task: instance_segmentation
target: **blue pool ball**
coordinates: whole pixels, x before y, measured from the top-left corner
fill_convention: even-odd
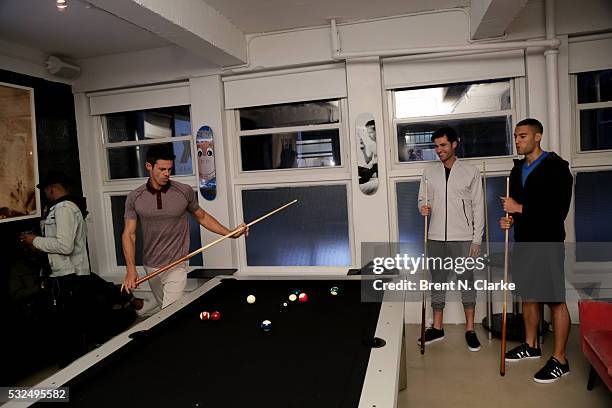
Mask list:
[[[264,320],[261,324],[260,326],[263,331],[268,332],[271,330],[272,326],[272,324],[270,320]]]
[[[296,295],[297,296],[299,296],[301,292],[301,290],[299,289],[294,289],[290,292]]]
[[[330,293],[332,296],[336,296],[339,295],[340,291],[338,287],[336,286],[330,288]]]

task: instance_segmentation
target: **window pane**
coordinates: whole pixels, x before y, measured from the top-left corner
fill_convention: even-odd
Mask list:
[[[576,177],[575,194],[575,224],[576,242],[612,242],[612,201],[612,171],[599,171],[597,172],[579,172]],[[612,261],[612,253],[599,251],[595,253],[586,246],[577,245],[577,252],[576,256],[578,261]]]
[[[423,239],[424,221],[418,210],[417,203],[419,186],[420,181],[397,182],[396,187],[398,218],[398,225],[400,242],[420,243]],[[486,183],[487,195],[487,219],[489,231],[489,239],[491,243],[497,243],[505,241],[505,233],[498,227],[500,218],[504,216],[503,208],[501,206],[499,197],[505,196],[506,185],[506,176],[494,176],[492,177],[487,177]],[[509,236],[510,241],[514,241],[512,230]],[[487,252],[483,246],[482,253]],[[483,237],[483,242],[486,238],[486,233]]]
[[[331,101],[325,101],[303,102],[259,107],[245,108],[239,110],[240,118],[240,126],[241,130],[248,130],[309,125],[331,124],[340,122],[340,112],[339,101],[333,100]]]
[[[145,168],[147,150],[153,145],[142,145],[138,146],[133,146],[117,148],[107,148],[110,179],[138,178],[143,177],[148,177],[148,173]],[[193,174],[191,151],[191,146],[189,141],[172,142],[172,147],[176,158],[174,163],[173,174],[178,175],[188,175]]]
[[[241,144],[242,169],[246,171],[291,168],[341,166],[340,144],[339,129],[334,129],[318,131],[282,133],[261,135],[241,136],[240,140]]]
[[[499,221],[501,217],[505,216],[500,198],[506,196],[506,176],[492,176],[487,178],[486,182],[487,196],[487,209],[488,215],[487,220],[489,232],[489,239],[491,243],[500,243],[505,241],[505,233],[499,226]],[[509,236],[509,241],[513,242],[514,231],[510,229]],[[486,230],[483,236],[483,240],[486,240]],[[495,249],[499,248],[498,244],[494,248]],[[483,189],[484,187],[484,178],[483,180]]]
[[[398,158],[400,162],[405,162],[427,160],[438,160],[431,137],[434,131],[443,126],[449,126],[455,129],[460,140],[456,152],[458,157],[466,158],[496,156],[504,156],[512,154],[511,142],[512,138],[512,116],[507,116],[449,120],[430,122],[402,124],[397,124],[398,146]]]
[[[395,118],[406,118],[466,113],[488,112],[512,109],[510,80],[503,81],[489,81],[474,83],[461,83],[432,87],[408,89],[394,92],[395,100]]]
[[[610,70],[606,70],[582,73],[577,74],[578,103],[590,103],[612,101],[612,69]]]
[[[581,151],[587,151],[607,149],[612,149],[612,108],[602,108],[598,109],[580,110],[580,133]]]
[[[400,182],[396,184],[396,188],[398,219],[399,241],[405,243],[419,243],[423,241],[424,223],[424,219],[419,213],[417,204],[420,181],[409,181],[405,182]]]
[[[191,135],[191,123],[189,106],[171,107],[114,113],[104,115],[104,119],[106,123],[106,139],[109,143],[183,136]]]
[[[111,207],[114,239],[115,251],[118,266],[125,266],[125,260],[122,249],[121,236],[124,226],[124,221],[125,203],[127,195],[111,196]],[[201,247],[200,233],[199,224],[195,221],[193,217],[189,216],[190,252],[195,250]],[[142,266],[142,255],[143,251],[142,246],[143,241],[140,223],[138,223],[136,234],[136,266]],[[199,266],[203,266],[203,258],[201,253],[190,259],[190,265]]]
[[[247,261],[248,266],[347,266],[351,264],[351,257],[348,222],[347,190],[345,185],[297,187],[249,190],[242,190],[243,213],[245,222],[251,221],[295,199],[297,203],[258,224],[251,232],[252,238],[246,239]]]

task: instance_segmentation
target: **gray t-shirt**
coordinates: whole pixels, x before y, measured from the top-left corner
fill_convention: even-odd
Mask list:
[[[155,268],[162,267],[188,254],[189,250],[189,228],[187,212],[193,213],[199,208],[196,192],[188,185],[173,181],[161,190],[155,190],[148,182],[129,193],[126,200],[124,219],[139,219],[143,235],[143,262],[144,266]]]

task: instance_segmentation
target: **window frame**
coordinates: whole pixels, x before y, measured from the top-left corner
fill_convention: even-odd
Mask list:
[[[110,178],[109,150],[118,148],[149,145],[188,141],[191,149],[192,173],[183,175],[172,175],[173,178],[180,177],[182,178],[195,177],[197,170],[195,162],[196,155],[193,122],[192,117],[193,115],[191,105],[189,105],[190,122],[192,131],[190,135],[152,139],[116,142],[109,142],[107,136],[107,126],[105,118],[106,114],[102,114],[97,116],[99,123],[101,135],[100,141],[103,154],[102,167],[103,183],[106,184],[124,182],[127,184],[139,180],[144,180],[148,177],[137,177],[114,179]],[[157,108],[150,108],[151,109],[141,109],[135,111],[144,111]],[[129,112],[134,111],[122,111],[116,113]],[[158,108],[167,107],[173,106],[159,106]]]
[[[354,218],[352,196],[352,171],[350,159],[349,122],[347,98],[338,98],[340,109],[340,121],[336,124],[262,129],[246,131],[243,134],[268,134],[272,132],[278,132],[288,129],[296,129],[319,130],[322,125],[325,129],[338,128],[340,135],[340,151],[342,162],[340,166],[259,170],[251,171],[242,171],[242,161],[240,147],[240,118],[238,109],[227,109],[225,117],[227,125],[227,142],[230,148],[226,154],[228,160],[229,174],[231,182],[231,193],[234,206],[233,211],[236,220],[242,220],[243,216],[242,195],[242,190],[250,189],[286,187],[299,187],[343,184],[347,189],[347,199],[349,232],[349,244],[351,261],[349,266],[336,267],[324,266],[247,266],[246,245],[243,240],[238,240],[237,245],[238,265],[239,273],[247,275],[271,275],[278,276],[299,274],[304,275],[346,275],[348,268],[354,268],[358,263],[353,224]],[[243,220],[247,222],[252,220]]]
[[[571,113],[573,124],[574,135],[571,137],[572,159],[573,168],[577,171],[584,167],[601,166],[609,165],[612,161],[612,149],[606,149],[586,151],[581,151],[581,141],[580,114],[581,110],[606,107],[612,108],[612,101],[592,103],[586,103],[582,104],[578,103],[578,83],[577,76],[579,73],[570,73]],[[588,72],[596,72],[594,71],[585,71]]]
[[[284,127],[267,128],[244,131],[240,129],[240,114],[239,109],[233,109],[228,117],[228,122],[232,125],[230,131],[232,147],[231,151],[236,153],[232,161],[232,169],[237,178],[242,179],[256,179],[260,177],[286,180],[288,172],[294,177],[303,178],[301,177],[309,178],[308,174],[314,174],[315,179],[321,176],[338,173],[339,174],[350,173],[350,168],[347,162],[350,160],[347,123],[348,113],[346,98],[336,98],[332,100],[338,101],[340,110],[340,118],[338,123]],[[337,166],[325,166],[294,168],[273,169],[255,170],[243,170],[240,141],[242,137],[265,135],[277,133],[286,133],[325,130],[338,129],[339,135],[341,165]]]
[[[246,190],[265,189],[320,186],[344,185],[346,188],[347,199],[348,231],[350,258],[350,264],[345,266],[250,266],[247,264],[246,241],[241,239],[238,243],[238,252],[240,263],[239,272],[254,276],[269,276],[298,275],[302,276],[307,275],[321,275],[321,273],[339,275],[346,275],[348,269],[355,266],[356,253],[353,221],[354,223],[354,216],[352,206],[352,184],[350,179],[347,180],[290,182],[269,184],[262,183],[234,184],[233,192],[235,199],[235,205],[237,214],[243,215],[242,191]],[[244,220],[245,223],[252,220]]]
[[[399,153],[397,128],[398,124],[423,123],[423,122],[447,120],[481,118],[510,115],[512,119],[511,122],[512,129],[516,125],[518,116],[525,117],[525,110],[524,101],[526,97],[526,82],[524,77],[517,77],[515,78],[506,78],[510,83],[511,102],[512,108],[508,110],[501,110],[495,111],[417,117],[401,119],[395,118],[395,99],[394,94],[398,89],[389,89],[387,93],[387,99],[389,123],[388,134],[391,139],[390,142],[392,159],[390,162],[392,171],[399,170],[402,175],[410,167],[423,167],[436,161],[427,160],[408,162],[403,162],[399,161]],[[485,160],[488,162],[503,163],[511,163],[511,159],[518,158],[514,144],[511,140],[510,146],[512,150],[509,155],[499,156],[487,156],[468,158],[462,158],[461,160],[469,162],[481,162]],[[430,85],[421,87],[426,88],[452,84],[453,82]],[[470,82],[476,83],[488,80],[485,78]]]
[[[98,262],[105,270],[101,272],[105,277],[110,276],[121,281],[125,273],[125,266],[118,265],[115,250],[115,243],[113,230],[111,197],[129,194],[133,190],[145,183],[148,177],[139,177],[116,179],[111,179],[108,158],[108,149],[115,147],[169,143],[183,141],[188,141],[191,149],[192,169],[192,174],[186,175],[172,175],[172,180],[186,184],[195,190],[199,189],[197,178],[196,148],[192,107],[189,103],[191,130],[191,135],[138,141],[132,141],[108,143],[107,140],[105,115],[101,114],[92,116],[93,128],[96,133],[95,138],[96,154],[99,159],[97,177],[99,181],[99,191],[101,199],[101,206],[104,218],[102,222],[105,248],[105,264]],[[145,272],[143,266],[135,266],[140,276],[144,276]],[[189,265],[188,271],[201,268],[202,266]],[[186,290],[195,289],[188,279],[188,286]],[[181,106],[162,104],[156,108],[176,106]],[[202,229],[200,235],[201,242],[205,242]]]

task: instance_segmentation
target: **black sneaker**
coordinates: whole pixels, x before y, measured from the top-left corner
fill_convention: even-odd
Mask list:
[[[472,352],[476,352],[480,350],[481,346],[481,345],[478,339],[475,331],[471,330],[472,331],[466,331],[465,336],[466,341],[468,346],[468,350]]]
[[[522,344],[512,349],[505,353],[505,362],[513,362],[525,359],[535,359],[540,358],[542,354],[540,348],[535,348],[531,347],[526,343],[522,343]]]
[[[555,357],[551,357],[543,368],[542,368],[535,374],[533,378],[535,382],[540,383],[552,383],[560,378],[569,374],[569,363],[566,358],[566,364],[561,364]]]
[[[444,339],[444,329],[437,329],[433,327],[428,327],[425,331],[425,345],[427,345]],[[419,338],[418,338],[417,343],[420,347],[421,343],[421,339]]]

